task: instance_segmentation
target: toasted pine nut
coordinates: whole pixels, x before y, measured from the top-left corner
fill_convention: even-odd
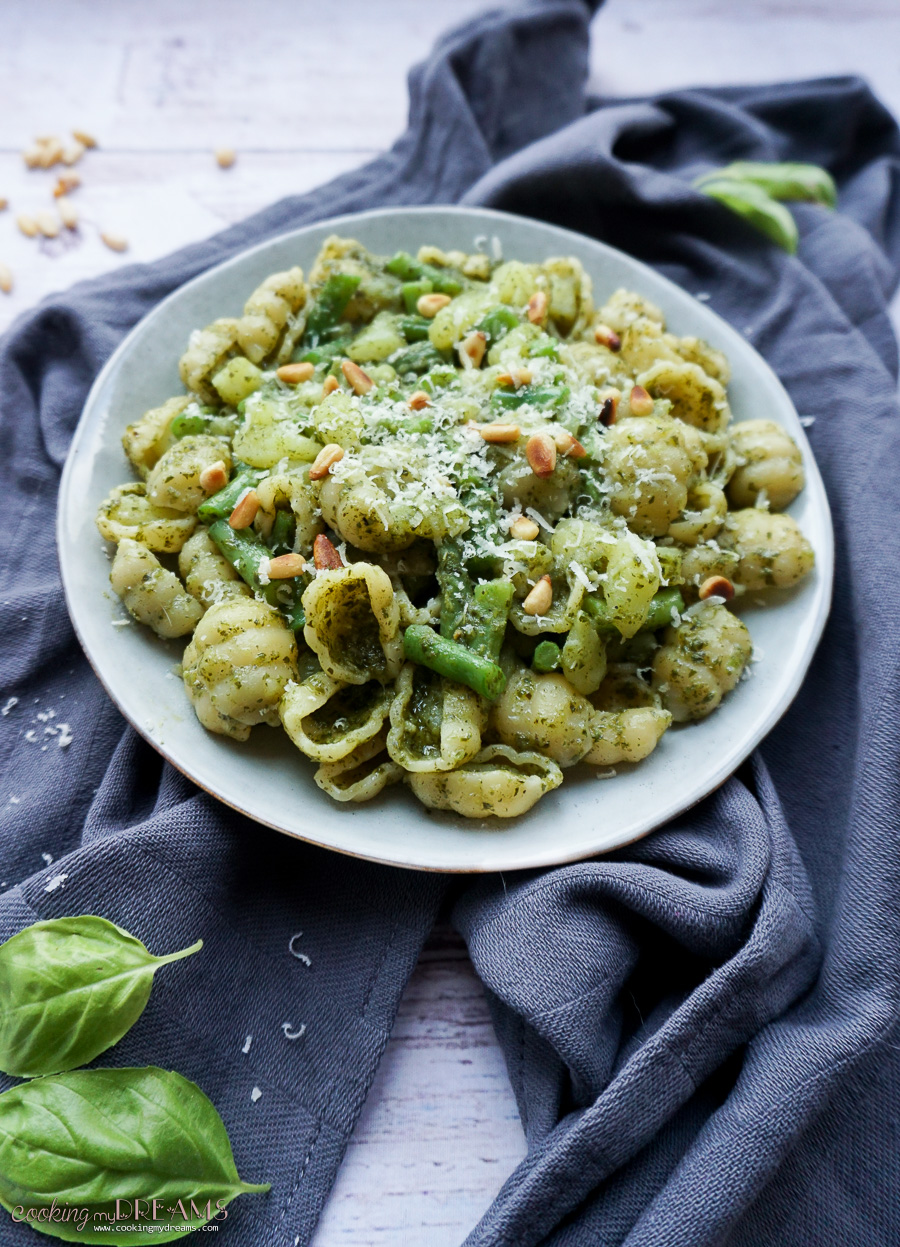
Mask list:
[[[608,427],[616,422],[617,415],[618,397],[615,395],[607,395],[602,401],[600,410],[598,415],[598,419],[601,425]]]
[[[23,213],[19,213],[16,219],[17,225],[22,234],[28,237],[35,237],[39,232],[39,228],[36,220],[32,217]]]
[[[61,223],[57,214],[49,210],[39,210],[35,216],[35,220],[42,235],[48,238],[54,238],[59,235],[61,227]]]
[[[463,367],[480,367],[485,354],[487,342],[486,335],[479,331],[474,331],[459,343],[458,351]]]
[[[5,210],[8,206],[8,200],[6,197],[0,196],[0,211]]]
[[[344,457],[344,449],[338,444],[333,443],[325,445],[315,459],[309,470],[309,480],[321,480],[328,474],[332,465]]]
[[[71,132],[74,139],[88,149],[97,147],[97,141],[90,133],[83,130],[73,129]]]
[[[416,390],[410,397],[408,401],[408,406],[414,411],[419,411],[430,405],[430,397],[427,392],[420,390]]]
[[[294,553],[287,553],[268,560],[268,575],[270,579],[286,579],[295,577],[302,574],[306,567],[306,561],[301,555]]]
[[[546,318],[549,306],[549,298],[546,291],[541,290],[536,292],[530,297],[527,307],[527,315],[528,319],[531,323],[538,324],[542,323]]]
[[[513,520],[509,529],[510,536],[517,540],[534,541],[539,534],[539,527],[534,521],[527,517],[520,515]]]
[[[472,426],[480,435],[484,441],[493,444],[511,443],[517,441],[520,436],[520,425],[513,423],[494,422],[486,424],[473,424]]]
[[[431,319],[444,307],[450,304],[451,296],[441,293],[426,293],[419,297],[416,304],[416,309],[420,316]]]
[[[129,245],[127,240],[123,236],[105,231],[100,234],[101,241],[110,249],[120,253],[126,251]]]
[[[53,197],[58,198],[67,195],[76,189],[81,185],[81,179],[77,174],[71,173],[59,176],[53,190]]]
[[[40,146],[36,145],[28,148],[22,153],[23,160],[27,168],[35,168],[39,167],[43,154],[43,150]]]
[[[344,376],[356,394],[361,396],[366,394],[373,388],[375,383],[361,367],[352,360],[344,360],[340,365]]]
[[[37,163],[39,167],[47,169],[59,162],[63,157],[63,145],[58,138],[50,136],[46,138],[38,140],[38,146],[40,153]]]
[[[217,147],[214,152],[215,159],[218,166],[223,169],[227,169],[233,166],[236,161],[236,154],[233,148],[229,147]]]
[[[70,167],[78,163],[85,153],[86,149],[84,144],[76,140],[75,142],[62,149],[59,154],[58,158],[65,165]]]
[[[325,378],[323,385],[322,396],[323,399],[339,388],[339,383],[336,377],[332,373]]]
[[[701,584],[698,595],[701,600],[705,600],[713,596],[718,596],[730,602],[734,597],[735,591],[733,583],[727,578],[723,576],[711,576]]]
[[[228,483],[228,472],[224,461],[220,460],[209,465],[202,470],[199,476],[199,482],[202,489],[208,494],[216,493]]]
[[[517,389],[523,386],[530,384],[533,378],[530,370],[526,368],[514,368],[509,371],[498,374],[497,379],[498,385],[505,386],[512,386]]]
[[[652,414],[654,406],[653,399],[645,388],[638,385],[632,387],[629,398],[629,404],[631,411],[634,416],[647,416]]]
[[[552,583],[549,575],[544,575],[537,582],[525,598],[522,605],[524,613],[533,616],[546,615],[552,605],[553,597]]]
[[[78,211],[68,198],[64,196],[58,198],[57,203],[57,208],[63,224],[66,228],[71,230],[76,228],[78,223]]]
[[[612,328],[607,325],[599,322],[594,329],[595,341],[599,344],[604,346],[611,351],[618,352],[621,348],[621,338]]]
[[[571,433],[563,429],[559,429],[553,432],[553,439],[559,453],[574,458],[586,458],[587,452],[584,447]]]
[[[550,476],[555,469],[557,457],[557,448],[553,439],[545,432],[539,432],[532,435],[526,444],[526,458],[535,475],[542,479]]]
[[[287,384],[296,385],[309,380],[314,376],[315,368],[311,362],[292,363],[281,366],[276,371],[277,378]]]
[[[314,539],[313,550],[314,566],[318,569],[337,569],[343,566],[340,555],[331,541],[324,534],[320,534]]]
[[[252,524],[260,507],[260,501],[255,489],[248,489],[239,499],[229,518],[229,525],[236,530],[245,529]]]
[[[0,261],[0,291],[6,294],[11,293],[14,283],[12,270],[4,263]]]

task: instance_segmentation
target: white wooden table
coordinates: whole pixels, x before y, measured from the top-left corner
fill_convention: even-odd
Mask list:
[[[332,0],[327,6],[303,0],[158,0],[4,0],[0,9],[0,192],[11,204],[0,216],[0,259],[14,270],[15,291],[0,298],[0,330],[47,293],[125,263],[151,259],[212,232],[287,193],[302,192],[368,160],[391,143],[406,123],[406,70],[425,54],[440,31],[487,7],[482,0]],[[459,938],[443,927],[430,940],[403,999],[385,1057],[315,1238],[315,1247],[448,1247],[461,1241],[525,1151],[523,1137],[480,987]],[[719,84],[856,72],[865,75],[895,113],[900,113],[900,4],[895,0],[824,0],[782,5],[768,0],[610,0],[593,25],[592,86],[607,95],[630,95],[697,83]],[[84,184],[72,197],[83,219],[78,233],[53,240],[27,240],[16,230],[14,215],[47,206],[57,171],[26,171],[20,153],[35,135],[63,133],[72,125],[95,133],[102,144],[77,166]],[[122,233],[131,245],[121,257],[102,246],[100,229]],[[237,148],[238,162],[228,171],[217,168],[211,152],[218,144]]]

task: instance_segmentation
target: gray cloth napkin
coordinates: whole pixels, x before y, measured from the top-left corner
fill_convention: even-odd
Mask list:
[[[647,103],[586,97],[588,4],[554,0],[482,16],[446,37],[410,78],[410,128],[389,154],[309,195],[288,199],[208,241],[149,266],[132,266],[47,300],[0,340],[2,705],[18,697],[0,719],[0,938],[41,917],[94,911],[129,928],[159,953],[204,937],[205,951],[159,979],[142,1020],[99,1064],[162,1064],[196,1080],[224,1115],[242,1177],[272,1182],[270,1195],[239,1198],[221,1232],[237,1247],[307,1244],[390,1032],[398,1000],[442,900],[449,900],[490,997],[530,1151],[467,1242],[473,1245],[864,1245],[900,1242],[896,1201],[898,856],[897,597],[892,575],[900,560],[893,478],[900,467],[896,346],[885,309],[900,263],[897,127],[861,82],[849,80],[671,93]],[[582,230],[649,262],[738,326],[776,369],[805,417],[834,512],[838,554],[835,609],[811,672],[794,706],[742,773],[666,829],[602,860],[516,877],[453,881],[356,862],[290,840],[241,818],[186,782],[126,726],[97,683],[74,638],[62,600],[52,531],[59,473],[92,378],[126,332],[172,288],[250,244],[331,215],[387,203],[482,203]],[[840,184],[840,214],[802,206],[800,255],[790,258],[689,185],[695,172],[737,158],[811,160],[828,166]],[[0,1243],[34,1243],[29,1228],[0,1221]]]

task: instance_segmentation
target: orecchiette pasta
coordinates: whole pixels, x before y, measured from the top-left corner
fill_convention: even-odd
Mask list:
[[[767,418],[730,425],[728,360],[715,346],[671,331],[660,308],[639,294],[619,288],[596,309],[590,280],[579,261],[562,255],[536,263],[431,247],[379,257],[356,240],[330,236],[307,275],[296,265],[267,278],[251,292],[241,312],[193,332],[179,365],[186,392],[131,420],[122,441],[138,480],[116,487],[100,506],[97,528],[117,548],[110,581],[133,617],[167,638],[191,635],[182,664],[186,694],[204,728],[243,741],[256,724],[279,725],[315,768],[314,783],[337,802],[364,802],[401,782],[423,805],[470,819],[517,817],[562,783],[564,770],[637,764],[654,752],[670,725],[704,717],[735,687],[751,655],[750,635],[739,616],[742,592],[794,586],[814,568],[813,551],[786,508],[804,485],[802,453],[786,431]]]

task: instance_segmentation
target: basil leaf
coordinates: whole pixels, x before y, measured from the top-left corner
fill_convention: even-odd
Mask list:
[[[202,940],[184,950],[161,957],[153,956],[138,939],[101,917],[88,915],[37,922],[0,945],[0,1070],[23,1078],[51,1074],[83,1066],[122,1038],[141,1015],[149,997],[154,973],[160,966],[192,954],[202,948]]]
[[[710,180],[715,181],[722,179],[744,182],[757,186],[774,199],[811,202],[817,202],[832,209],[836,207],[837,193],[834,181],[826,170],[817,165],[793,162],[781,163],[740,161],[704,175],[694,183],[701,189],[705,189],[703,183]]]
[[[787,209],[756,185],[722,177],[702,183],[697,189],[722,203],[791,254],[797,251],[798,231],[793,218]]]
[[[168,1242],[211,1220],[225,1220],[221,1209],[238,1194],[268,1191],[268,1184],[247,1184],[239,1178],[225,1126],[212,1103],[196,1085],[175,1072],[148,1067],[77,1071],[24,1083],[0,1095],[0,1203],[18,1219],[26,1219],[29,1209],[55,1211],[53,1219],[27,1218],[35,1229],[69,1242],[146,1246],[147,1242]],[[154,1210],[160,1233],[149,1234],[136,1227],[153,1225]]]

